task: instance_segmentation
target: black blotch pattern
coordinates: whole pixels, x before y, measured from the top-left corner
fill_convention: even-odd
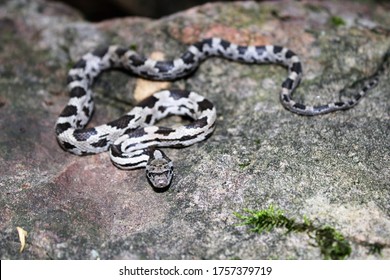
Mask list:
[[[221,40],[220,44],[221,44],[222,47],[226,50],[230,47],[231,43],[225,40]]]
[[[244,55],[247,50],[247,47],[245,46],[238,46],[238,48],[237,49],[240,55]]]
[[[120,47],[116,49],[115,52],[117,55],[119,57],[123,56],[127,51],[127,49]]]
[[[129,125],[130,121],[134,119],[134,116],[132,115],[125,115],[116,120],[112,121],[106,124],[108,125],[115,128],[120,129],[126,128]]]
[[[133,130],[130,134],[129,132],[129,137],[132,138],[137,138],[142,137],[147,134],[145,130],[145,128],[139,128],[135,130]]]
[[[146,116],[145,121],[146,124],[151,124],[153,115],[151,114],[150,114]]]
[[[86,92],[84,88],[78,86],[73,88],[72,88],[70,92],[70,96],[71,98],[75,97],[79,98],[87,94],[86,93]]]
[[[153,96],[153,95],[141,101],[137,106],[139,106],[143,108],[149,107],[147,108],[153,108],[155,105],[157,101],[158,103],[158,98],[154,97],[156,96]]]
[[[293,51],[289,50],[288,50],[285,55],[286,58],[289,59],[294,56],[295,56],[295,53]]]
[[[71,128],[71,124],[69,123],[59,123],[61,124],[57,124],[55,128],[56,135],[60,135],[63,132],[70,128]]]
[[[293,106],[293,107],[304,110],[306,109],[306,106],[302,104],[298,103],[295,103]]]
[[[373,81],[370,81],[368,85],[370,87],[368,88],[374,87],[377,83],[377,81],[375,80],[371,80]]]
[[[165,127],[158,127],[158,130],[154,133],[162,135],[167,136],[172,133],[176,131],[175,130],[171,128]]]
[[[92,54],[96,56],[101,58],[107,53],[108,49],[108,47],[104,46],[100,46],[102,47],[99,47],[92,52]]]
[[[198,119],[192,123],[187,125],[186,124],[186,128],[191,129],[198,128],[202,128],[206,126],[207,124],[207,117],[203,117],[203,118]]]
[[[283,47],[279,46],[274,46],[273,50],[274,48],[274,51],[275,55],[276,54],[281,52],[283,49]]]
[[[203,50],[203,44],[204,46],[203,42],[195,42],[197,43],[193,44],[194,47],[198,49],[199,52],[202,52]]]
[[[211,110],[214,106],[209,100],[205,99],[199,102],[198,103],[199,108],[203,111],[209,109]]]
[[[68,84],[74,81],[81,81],[83,78],[77,75],[68,75],[67,78],[67,82]]]
[[[83,111],[86,116],[89,117],[91,112],[90,111],[88,107],[83,107],[82,111]]]
[[[184,53],[181,57],[182,60],[187,64],[191,64],[195,63],[195,59],[193,58],[195,58],[194,54],[188,51]]]
[[[329,105],[317,105],[319,106],[315,106],[312,108],[316,111],[321,111],[325,110],[329,108]]]
[[[182,98],[188,98],[190,94],[190,91],[177,89],[171,89],[170,92],[170,98],[171,96],[174,100],[178,100]]]
[[[85,69],[86,64],[86,60],[82,59],[80,59],[80,60],[76,62],[76,63],[73,67],[73,69]]]
[[[282,87],[287,89],[290,90],[291,90],[294,82],[292,79],[288,78],[282,83]]]
[[[292,64],[291,71],[293,71],[299,74],[302,73],[302,67],[301,63],[297,62],[296,62]]]
[[[159,111],[163,113],[166,111],[167,107],[163,106],[159,106],[158,108],[158,112]]]
[[[146,60],[145,58],[139,55],[133,54],[135,55],[131,55],[129,58],[131,64],[137,67],[140,66],[144,65],[144,64]]]
[[[333,104],[337,107],[342,107],[346,104],[343,102],[336,102]]]
[[[206,38],[208,39],[204,39],[202,42],[203,45],[209,45],[211,48],[212,44],[212,38]]]
[[[77,115],[77,107],[73,105],[67,105],[63,110],[60,115],[60,117],[67,117],[75,115]]]
[[[74,130],[73,135],[74,136],[76,140],[81,141],[85,141],[91,137],[92,136],[97,134],[97,132],[95,128],[88,128],[86,129],[78,129]]]
[[[122,157],[122,154],[120,149],[120,145],[112,145],[110,146],[111,154],[115,157]]]
[[[262,55],[266,50],[265,46],[256,46],[255,48],[258,55]]]
[[[282,96],[282,100],[286,102],[289,102],[290,100],[289,96],[287,94],[283,94]]]
[[[99,148],[100,147],[105,147],[108,143],[109,141],[106,139],[100,139],[100,140],[96,142],[91,144],[91,146]]]
[[[125,130],[123,134],[129,134],[133,132],[133,130],[134,132],[136,128],[129,128]]]
[[[156,68],[160,71],[158,72],[164,73],[168,72],[174,68],[174,66],[173,61],[157,61],[155,65],[155,69]]]
[[[76,148],[77,147],[69,143],[64,141],[64,142],[61,143],[61,146],[66,150],[68,150]]]

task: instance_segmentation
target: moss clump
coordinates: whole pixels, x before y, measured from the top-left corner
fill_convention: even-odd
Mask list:
[[[243,215],[235,212],[235,215],[244,222],[239,225],[245,225],[250,227],[250,231],[258,233],[268,232],[275,228],[286,228],[286,234],[293,232],[304,232],[316,242],[316,246],[320,248],[321,253],[325,259],[341,260],[347,258],[351,253],[351,247],[349,243],[340,232],[329,226],[316,227],[313,222],[306,217],[303,218],[303,222],[298,222],[291,218],[286,217],[281,210],[275,209],[272,205],[267,209],[256,211],[245,209],[243,210],[248,215]]]
[[[136,44],[131,44],[129,47],[130,50],[137,51],[138,47]]]
[[[337,232],[335,229],[328,226],[326,226],[315,230],[315,239],[321,251],[321,253],[324,257],[326,259],[340,260],[345,258],[351,254],[351,247],[348,241],[344,237],[341,233]]]
[[[238,163],[240,164],[238,165],[240,169],[244,169],[250,165],[250,162],[246,162],[242,163]]]
[[[336,27],[345,26],[346,24],[345,20],[342,18],[337,16],[333,16],[330,18],[330,22],[332,26]]]

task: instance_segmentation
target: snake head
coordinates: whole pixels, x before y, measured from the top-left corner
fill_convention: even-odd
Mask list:
[[[146,166],[146,173],[147,177],[154,188],[160,189],[165,188],[169,186],[172,180],[173,176],[173,163],[162,151],[158,150],[154,150],[151,154],[148,162]]]

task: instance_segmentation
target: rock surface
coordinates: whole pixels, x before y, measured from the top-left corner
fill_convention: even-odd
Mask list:
[[[0,259],[316,259],[322,258],[319,249],[309,245],[306,235],[292,233],[288,235],[276,230],[261,235],[250,233],[247,228],[236,226],[240,222],[232,213],[250,209],[263,209],[272,204],[285,211],[286,215],[299,219],[304,215],[321,225],[330,224],[351,241],[352,251],[350,259],[390,259],[390,107],[390,71],[387,67],[379,85],[354,109],[312,118],[298,116],[283,109],[278,100],[280,85],[286,75],[286,70],[279,66],[249,66],[218,59],[208,59],[191,77],[173,82],[172,87],[192,89],[206,96],[216,104],[219,116],[215,133],[206,141],[185,149],[166,151],[176,163],[176,174],[173,185],[167,192],[157,193],[148,186],[143,170],[127,172],[118,170],[111,164],[107,153],[79,158],[63,151],[57,145],[53,128],[57,117],[67,102],[66,81],[67,69],[85,53],[100,45],[119,44],[135,47],[139,52],[149,55],[155,51],[163,52],[167,58],[177,57],[188,45],[206,37],[218,36],[239,44],[277,44],[289,47],[299,54],[304,64],[305,78],[295,97],[308,104],[319,104],[339,99],[338,91],[371,74],[381,61],[390,44],[390,8],[385,6],[356,4],[351,1],[317,2],[312,1],[263,3],[247,2],[207,4],[155,21],[143,18],[124,18],[93,24],[87,22],[75,11],[62,5],[36,0],[1,0],[0,7]],[[97,107],[91,125],[103,123],[116,118],[131,108],[132,94],[138,80],[119,72],[107,72],[95,84]],[[26,249],[20,254],[17,225],[28,232]],[[363,242],[385,244],[381,254],[369,253]]]

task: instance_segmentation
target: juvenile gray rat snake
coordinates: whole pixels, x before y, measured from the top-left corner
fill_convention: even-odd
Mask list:
[[[280,101],[285,108],[296,114],[312,116],[350,108],[356,105],[369,89],[373,88],[378,83],[378,74],[373,75],[350,100],[334,102],[324,105],[310,106],[299,103],[292,99],[292,93],[302,79],[302,65],[297,55],[292,51],[284,47],[271,45],[257,46],[240,46],[218,38],[209,38],[191,45],[180,57],[173,60],[157,61],[140,55],[131,49],[114,46],[105,47],[86,54],[73,66],[68,75],[68,84],[70,99],[57,120],[55,130],[58,141],[63,149],[77,155],[100,153],[108,150],[113,164],[122,169],[131,169],[146,167],[147,178],[155,188],[164,188],[170,185],[173,174],[173,163],[158,147],[185,147],[206,139],[214,130],[216,118],[216,109],[212,102],[195,92],[183,90],[166,90],[158,92],[143,100],[125,115],[116,120],[91,128],[85,128],[91,117],[94,107],[92,86],[96,77],[103,71],[111,69],[124,69],[138,76],[154,80],[174,80],[188,75],[196,70],[200,63],[209,57],[221,57],[234,61],[252,64],[279,64],[288,68],[288,76],[281,85]],[[173,128],[153,125],[159,120],[170,115],[178,115],[190,117],[194,121],[189,124]]]

